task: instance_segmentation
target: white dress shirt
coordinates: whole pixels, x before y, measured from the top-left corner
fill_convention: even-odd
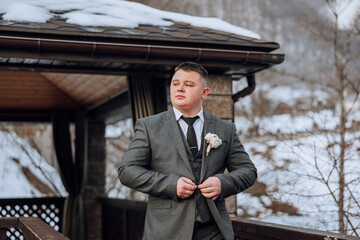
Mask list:
[[[201,139],[204,123],[204,119],[203,108],[201,108],[201,110],[194,116],[192,117],[199,116],[199,118],[194,122],[193,127],[196,135],[197,143],[198,150],[200,150],[201,144]],[[175,115],[175,117],[179,124],[184,134],[186,139],[187,139],[187,133],[188,125],[182,118],[181,120],[181,116],[188,117],[189,117],[182,113],[177,109],[174,106],[173,108]]]

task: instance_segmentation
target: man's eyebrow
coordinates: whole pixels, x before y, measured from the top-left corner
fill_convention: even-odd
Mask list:
[[[184,80],[185,83],[191,83],[196,84],[195,81],[191,80]]]
[[[192,80],[185,80],[182,82],[189,83],[196,84],[196,82]],[[177,79],[172,79],[171,82],[181,82],[181,80]]]

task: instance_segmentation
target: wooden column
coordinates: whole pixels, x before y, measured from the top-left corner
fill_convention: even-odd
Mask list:
[[[6,231],[8,230],[5,228],[0,228],[0,240],[7,240]]]
[[[101,203],[99,198],[104,196],[105,190],[105,126],[103,122],[95,122],[89,121],[88,126],[88,163],[87,182],[85,188],[84,196],[86,231],[87,240],[102,240],[102,212]]]

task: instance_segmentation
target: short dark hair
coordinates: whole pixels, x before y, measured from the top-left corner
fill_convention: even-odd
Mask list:
[[[180,64],[175,68],[175,72],[177,72],[179,70],[188,71],[192,71],[196,72],[200,75],[202,79],[205,84],[205,88],[207,86],[208,78],[208,73],[206,69],[201,65],[197,63],[193,62],[185,62]]]

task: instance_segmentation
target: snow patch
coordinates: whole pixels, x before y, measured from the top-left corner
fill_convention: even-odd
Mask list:
[[[14,132],[4,132],[0,131],[0,165],[2,168],[0,171],[0,192],[2,198],[19,198],[32,196],[35,197],[44,197],[44,195],[37,190],[33,185],[31,185],[23,173],[21,167],[26,167],[38,178],[49,186],[53,191],[52,182],[60,192],[61,196],[66,196],[67,192],[63,186],[61,179],[57,170],[46,162],[39,154],[36,150],[31,147],[26,141],[20,138]],[[40,170],[40,169],[46,174],[46,178]]]

